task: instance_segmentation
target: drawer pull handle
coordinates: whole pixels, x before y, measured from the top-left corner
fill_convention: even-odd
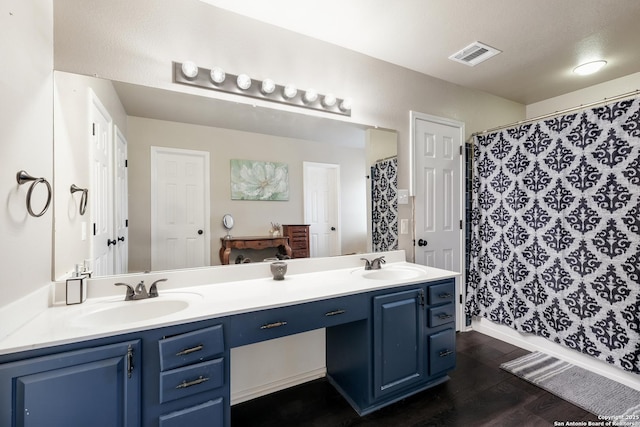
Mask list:
[[[441,293],[440,295],[439,293],[439,298],[446,299],[453,297],[451,293]]]
[[[176,352],[176,356],[184,356],[201,350],[205,347],[201,344],[194,347],[185,349],[177,353]]]
[[[346,313],[346,310],[342,309],[338,309],[340,310],[336,310],[325,313],[325,316],[329,317],[332,316],[338,315]]]
[[[442,320],[448,319],[454,316],[451,314],[443,314],[445,313],[438,315],[438,318]]]
[[[191,381],[187,382],[185,379],[180,385],[176,386],[176,389],[182,389],[197,385],[205,382],[209,380],[209,378],[206,378],[202,376],[201,375],[198,379]]]
[[[261,326],[260,329],[264,330],[266,329],[270,329],[280,327],[285,325],[288,323],[285,321],[278,321],[280,322],[276,322],[267,324]]]
[[[454,353],[452,350],[444,350],[439,352],[439,357],[446,357]]]

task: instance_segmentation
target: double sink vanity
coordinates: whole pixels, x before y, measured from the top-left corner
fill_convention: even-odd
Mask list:
[[[0,426],[69,426],[74,425],[111,426],[230,426],[230,349],[325,327],[326,335],[326,377],[361,416],[447,380],[447,373],[455,367],[455,278],[458,273],[406,263],[404,251],[288,261],[288,272],[284,280],[273,280],[267,263],[197,269],[192,271],[123,276],[117,279],[134,287],[142,281],[156,284],[158,297],[125,301],[125,289],[107,278],[90,280],[88,301],[77,305],[64,305],[62,283],[53,284],[50,306],[0,340]],[[372,259],[383,255],[387,261],[379,269],[365,270],[362,258]]]

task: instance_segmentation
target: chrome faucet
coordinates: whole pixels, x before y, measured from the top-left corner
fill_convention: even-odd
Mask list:
[[[157,283],[166,281],[168,279],[159,279],[152,284],[148,293],[143,280],[134,289],[131,285],[124,283],[115,283],[115,286],[126,286],[127,289],[125,297],[125,301],[141,300],[143,299],[154,298],[158,296]]]
[[[385,263],[384,256],[381,256],[370,261],[366,258],[362,258],[360,259],[365,261],[365,270],[376,270],[381,269],[381,264]]]

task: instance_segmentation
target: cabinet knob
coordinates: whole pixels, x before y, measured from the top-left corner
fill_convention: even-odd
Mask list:
[[[203,231],[204,230],[200,229],[197,231],[198,235],[202,235],[203,233]]]
[[[428,245],[428,242],[426,240],[420,239],[418,241],[418,245],[419,247],[423,247]]]

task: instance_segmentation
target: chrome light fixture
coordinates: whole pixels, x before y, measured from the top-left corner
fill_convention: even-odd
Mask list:
[[[252,80],[248,74],[235,75],[226,73],[222,68],[217,66],[210,69],[201,68],[191,61],[187,61],[183,63],[173,62],[173,82],[210,90],[214,90],[253,98],[335,114],[346,116],[351,116],[352,102],[350,98],[340,99],[330,93],[323,95],[311,88],[300,92],[294,84],[279,85],[269,78],[261,80]]]
[[[598,61],[593,61],[582,64],[573,69],[573,73],[580,75],[589,75],[597,72],[607,64],[607,61],[603,60],[596,60]]]

